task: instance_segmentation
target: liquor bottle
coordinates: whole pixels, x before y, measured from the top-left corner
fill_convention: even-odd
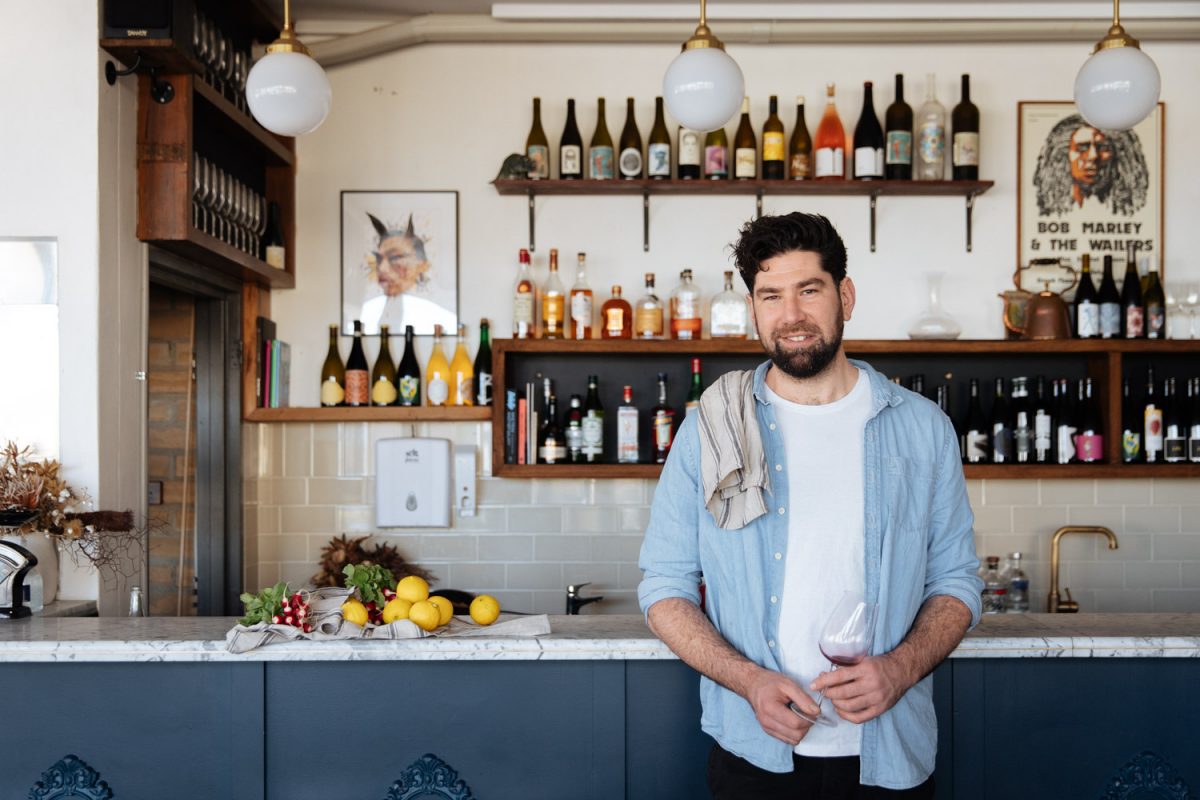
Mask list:
[[[1153,367],[1149,366],[1147,370],[1147,380],[1145,396],[1142,406],[1143,432],[1142,446],[1146,463],[1158,463],[1162,461],[1164,441],[1163,430],[1163,407],[1160,403],[1156,391],[1156,385]]]
[[[1122,437],[1121,448],[1122,462],[1127,464],[1139,462],[1142,458],[1142,446],[1143,424],[1141,406],[1135,403],[1131,390],[1130,382],[1127,378],[1122,380]]]
[[[703,387],[701,367],[701,359],[697,357],[693,357],[691,366],[692,372],[690,385],[685,405],[685,416],[699,407],[700,401],[703,391]]]
[[[282,228],[281,209],[278,203],[272,201],[268,204],[267,225],[263,238],[264,254],[264,260],[272,267],[282,270],[286,269],[286,256],[285,241]]]
[[[680,283],[670,297],[670,326],[671,338],[683,340],[697,340],[701,338],[702,328],[700,293],[693,282],[691,269],[686,269],[680,272]]]
[[[619,155],[618,162],[621,179],[639,179],[643,177],[644,167],[644,161],[640,133],[637,127],[634,108],[634,98],[630,97],[627,101],[627,116],[619,140]]]
[[[811,161],[812,141],[806,126],[805,115],[805,96],[796,96],[795,100],[797,109],[795,126],[789,144],[789,158],[788,177],[792,180],[806,180],[812,178],[811,167]]]
[[[449,404],[456,406],[474,406],[474,373],[472,361],[468,355],[465,342],[466,326],[460,322],[457,328],[457,338],[455,350],[449,366]]]
[[[1015,377],[1012,381],[1012,420],[1015,462],[1020,463],[1029,463],[1035,461],[1034,450],[1034,421],[1033,410],[1028,391],[1027,377]]]
[[[986,568],[983,575],[984,585],[982,592],[982,611],[985,615],[1005,613],[1007,589],[999,574],[999,556],[987,556],[986,561]]]
[[[450,371],[449,364],[442,349],[442,339],[443,331],[442,326],[435,324],[432,350],[425,369],[425,397],[429,406],[445,406],[450,396]]]
[[[1079,381],[1079,405],[1081,410],[1078,431],[1074,437],[1076,459],[1083,463],[1094,463],[1104,459],[1103,435],[1103,426],[1098,395],[1094,393],[1091,377]]]
[[[1111,255],[1104,255],[1104,273],[1100,285],[1098,295],[1098,301],[1100,308],[1100,326],[1101,338],[1106,339],[1120,337],[1122,328],[1121,319],[1121,298],[1117,291],[1113,274],[1113,260]]]
[[[715,180],[727,179],[729,175],[728,164],[728,140],[724,128],[720,128],[707,133],[704,142],[704,178]]]
[[[895,74],[895,97],[893,102],[887,109],[885,115],[885,178],[892,180],[910,180],[912,176],[912,149],[913,113],[911,107],[905,102],[903,92],[903,74]]]
[[[1076,416],[1076,411],[1070,395],[1069,384],[1066,379],[1056,379],[1054,383],[1054,394],[1056,402],[1054,415],[1055,425],[1055,437],[1056,461],[1060,464],[1068,464],[1075,462],[1075,451],[1074,436],[1077,429]]]
[[[1191,463],[1200,463],[1200,377],[1189,379],[1188,406],[1189,410],[1188,445],[1188,458]]]
[[[829,83],[827,87],[827,104],[817,129],[813,146],[815,151],[815,179],[838,180],[845,179],[844,163],[846,136],[835,106],[835,84]]]
[[[950,400],[950,388],[946,383],[935,387],[935,402],[939,409],[949,418],[951,417]]]
[[[961,77],[961,100],[952,110],[951,119],[953,135],[952,150],[952,175],[954,180],[978,180],[979,152],[979,109],[970,101],[969,90],[969,75],[964,73]]]
[[[558,275],[558,249],[551,249],[549,256],[549,273],[543,288],[541,308],[542,312],[541,331],[541,338],[548,339],[560,339],[565,338],[566,332],[565,309],[566,305],[566,296],[564,286]]]
[[[578,252],[577,257],[577,273],[575,282],[570,291],[569,301],[570,317],[569,338],[580,339],[591,339],[593,335],[594,297],[593,292],[587,282],[586,265],[586,256],[585,252]]]
[[[655,293],[655,278],[654,273],[645,273],[645,295],[638,300],[634,322],[634,337],[640,339],[662,339],[664,332],[663,307],[661,301]]]
[[[398,394],[396,383],[396,367],[390,356],[389,339],[389,325],[380,325],[380,349],[371,376],[371,404],[378,406],[389,406],[397,404]]]
[[[632,402],[632,387],[626,384],[623,388],[623,403],[618,407],[617,422],[617,435],[618,463],[639,463],[639,415],[637,407]]]
[[[1006,602],[1006,611],[1012,613],[1026,613],[1030,610],[1029,595],[1029,580],[1027,574],[1021,567],[1021,561],[1023,554],[1019,552],[1009,553],[1009,566],[1006,572],[1007,585]]]
[[[345,404],[349,406],[368,406],[370,400],[369,395],[370,375],[362,343],[362,322],[355,319],[352,348],[346,363],[345,376],[345,387],[346,393]]]
[[[734,177],[738,179],[755,179],[757,175],[757,144],[756,139],[749,116],[749,97],[743,97],[740,120],[734,139]]]
[[[873,106],[873,83],[867,80],[864,84],[863,106],[854,134],[854,179],[860,180],[881,179],[883,175],[884,157],[883,153],[884,143],[883,132]]]
[[[1037,463],[1052,463],[1054,458],[1053,446],[1054,442],[1053,429],[1053,409],[1050,399],[1046,393],[1045,378],[1040,375],[1036,377],[1035,388],[1035,395],[1033,401],[1033,460]]]
[[[1009,404],[1005,394],[1004,378],[996,378],[991,427],[991,462],[997,464],[1011,463],[1014,459],[1014,448],[1012,418]]]
[[[538,179],[546,179],[550,177],[548,141],[541,122],[540,105],[540,98],[533,97],[533,119],[526,143],[526,155],[533,164],[533,168],[529,173],[529,178]]]
[[[710,335],[714,338],[747,338],[749,325],[749,309],[745,296],[733,290],[733,271],[724,271],[724,290],[714,296],[710,305]]]
[[[778,115],[778,100],[776,95],[771,95],[769,99],[769,115],[763,127],[762,138],[762,178],[767,179],[784,179],[786,171],[785,131],[784,126]]]
[[[566,462],[568,456],[565,435],[558,423],[557,416],[557,403],[556,396],[551,393],[546,408],[546,415],[545,422],[540,431],[538,443],[538,462],[546,464],[560,464]]]
[[[329,334],[329,346],[326,358],[322,366],[320,396],[320,405],[327,407],[343,405],[345,400],[345,367],[339,353],[338,342],[339,326],[331,323]]]
[[[560,160],[559,175],[561,179],[579,179],[583,177],[583,160],[582,139],[576,120],[574,99],[567,99],[567,118],[560,141]]]
[[[926,100],[918,114],[916,137],[916,177],[920,180],[944,180],[945,152],[945,108],[937,101],[935,75],[931,73],[927,77]]]
[[[1081,268],[1078,287],[1076,288],[1074,301],[1075,313],[1076,336],[1081,339],[1098,338],[1100,334],[1100,307],[1098,301],[1098,296],[1090,273],[1090,254],[1081,254]]]
[[[397,368],[398,404],[402,406],[421,406],[421,377],[419,365],[415,354],[414,337],[414,329],[412,325],[405,325],[405,349]]]
[[[1163,287],[1159,277],[1157,257],[1153,255],[1143,257],[1147,264],[1147,272],[1146,285],[1142,295],[1145,308],[1145,333],[1147,339],[1166,339],[1165,295]]]
[[[475,385],[475,406],[491,406],[493,401],[493,386],[492,353],[490,342],[489,322],[487,318],[482,318],[480,322],[480,340],[473,366]]]
[[[582,423],[583,417],[581,396],[573,393],[570,398],[568,410],[565,419],[565,431],[564,436],[566,443],[568,459],[569,463],[583,463],[583,434]]]
[[[912,391],[924,397],[925,395],[924,374],[915,374],[911,376],[910,375],[908,388]]]
[[[662,97],[656,97],[655,119],[647,143],[647,176],[654,179],[670,179],[672,163],[671,152],[671,141],[665,122]]]
[[[604,430],[604,410],[598,395],[598,376],[589,374],[587,397],[583,407],[582,428],[582,455],[585,463],[600,463],[603,458]]]
[[[631,306],[622,296],[622,291],[620,285],[613,285],[612,290],[612,296],[603,305],[601,309],[601,339],[628,339],[633,337],[633,314]]]
[[[536,311],[538,300],[538,289],[532,277],[530,267],[530,255],[527,249],[521,248],[519,252],[519,264],[518,275],[514,284],[513,305],[513,339],[533,339],[536,335]]]
[[[700,132],[680,127],[678,131],[678,159],[677,174],[679,179],[699,179],[702,175],[701,167],[703,155]]]
[[[988,463],[991,448],[989,430],[983,414],[979,392],[979,379],[972,378],[969,382],[969,398],[966,417],[964,424],[964,462],[973,464]]]
[[[655,463],[665,463],[672,444],[675,427],[675,409],[668,404],[667,391],[667,374],[659,372],[657,376],[658,386],[658,402],[651,410]]]
[[[1164,383],[1163,438],[1163,460],[1168,463],[1180,463],[1188,460],[1188,438],[1189,428],[1186,405],[1181,402],[1176,394],[1176,385],[1175,378],[1169,376]]]
[[[1133,259],[1128,259],[1126,268],[1121,295],[1120,333],[1122,338],[1128,339],[1145,338],[1145,310],[1141,288],[1136,266]]]

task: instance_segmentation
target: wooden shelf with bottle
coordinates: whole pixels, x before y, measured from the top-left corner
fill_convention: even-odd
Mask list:
[[[372,407],[313,407],[255,408],[248,410],[244,417],[246,422],[274,423],[283,422],[423,422],[436,421],[459,422],[486,422],[492,418],[492,409],[488,407],[459,406]]]
[[[492,182],[498,194],[527,196],[529,212],[529,250],[535,251],[535,199],[537,195],[641,195],[643,199],[643,250],[649,252],[649,198],[653,195],[752,195],[756,197],[756,217],[762,215],[762,203],[764,195],[867,196],[870,202],[870,250],[876,251],[876,213],[878,196],[964,197],[966,204],[966,251],[972,251],[972,216],[975,198],[992,188],[994,181],[986,181],[810,180],[802,181],[754,179],[729,180],[627,179],[616,180],[497,179]]]

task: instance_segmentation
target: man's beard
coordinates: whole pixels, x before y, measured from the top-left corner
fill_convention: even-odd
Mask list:
[[[774,346],[768,353],[772,363],[786,374],[796,379],[806,379],[816,376],[828,368],[840,350],[843,338],[844,320],[839,306],[835,322],[835,330],[831,339],[827,339],[817,330],[796,330],[776,336]],[[794,335],[799,332],[816,338],[816,343],[806,348],[789,352],[782,348],[781,341],[788,335]]]

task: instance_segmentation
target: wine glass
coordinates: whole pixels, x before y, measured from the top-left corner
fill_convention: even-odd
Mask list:
[[[1195,322],[1195,314],[1200,308],[1200,282],[1186,282],[1181,286],[1178,297],[1179,307],[1188,316],[1187,338],[1196,339]]]
[[[822,630],[819,645],[821,652],[831,663],[831,669],[835,670],[839,666],[852,666],[861,662],[868,654],[872,643],[878,608],[877,604],[868,602],[859,592],[846,590],[834,608]],[[833,721],[824,715],[822,708],[824,697],[824,691],[817,697],[818,715],[815,719],[804,716],[817,724],[832,725]]]

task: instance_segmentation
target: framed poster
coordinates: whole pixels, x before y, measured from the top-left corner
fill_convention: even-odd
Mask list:
[[[446,336],[454,334],[458,320],[458,193],[454,191],[369,191],[347,190],[341,191],[341,330],[344,335],[352,335],[354,320],[362,320],[364,334],[379,335],[381,325],[388,325],[392,334],[403,334],[406,325],[412,325],[417,335],[433,335],[435,324],[441,325]]]
[[[1076,265],[1079,255],[1091,253],[1093,267],[1098,273],[1105,254],[1122,260],[1132,251],[1156,256],[1161,270],[1163,262],[1163,187],[1164,103],[1160,103],[1148,117],[1129,131],[1099,130],[1086,123],[1072,102],[1023,101],[1018,104],[1018,253],[1021,267],[1034,259],[1060,257]]]

